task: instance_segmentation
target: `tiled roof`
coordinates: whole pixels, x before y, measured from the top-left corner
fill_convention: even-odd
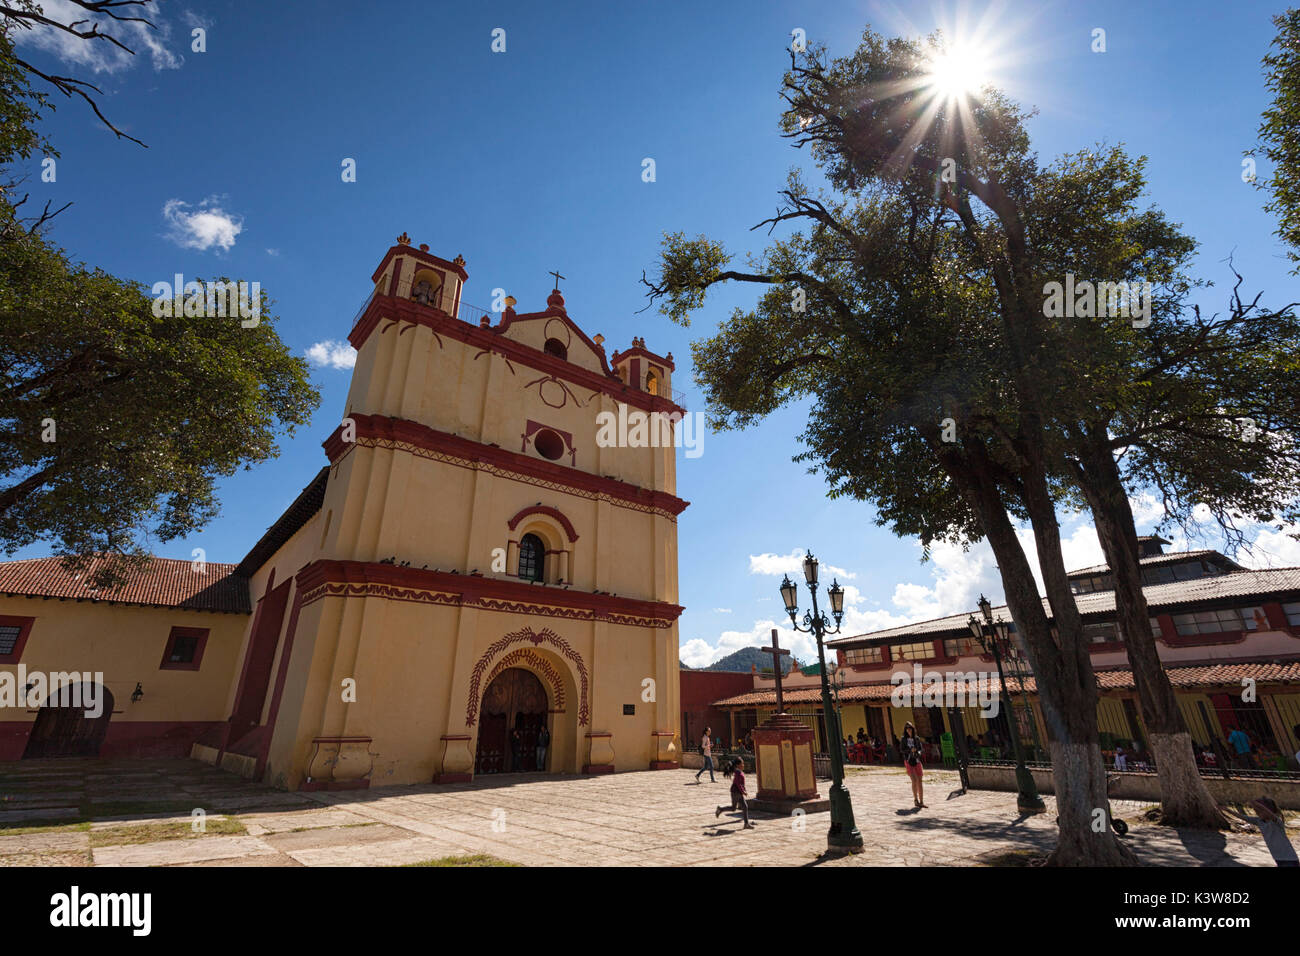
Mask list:
[[[1290,597],[1300,601],[1300,567],[1235,572],[1187,581],[1150,585],[1142,588],[1150,609],[1155,612],[1246,598]],[[911,623],[888,629],[829,641],[831,646],[888,644],[907,637],[939,637],[945,634],[968,635],[967,622],[974,610],[928,621]],[[1115,592],[1108,591],[1074,595],[1080,615],[1104,619],[1115,612]],[[1004,605],[993,608],[995,618],[1011,620],[1009,609]],[[1043,599],[1043,608],[1050,621],[1053,613],[1047,600]]]
[[[1166,667],[1165,671],[1175,688],[1208,687],[1226,685],[1240,688],[1242,679],[1249,678],[1266,683],[1300,683],[1300,661],[1278,662],[1232,663],[1174,667]],[[896,686],[887,680],[872,683],[847,684],[837,694],[841,703],[852,703],[890,700]],[[713,706],[734,707],[748,707],[775,704],[775,690],[759,690],[726,698],[715,702]],[[1098,686],[1106,690],[1134,690],[1136,685],[1130,670],[1108,670],[1096,672]],[[786,704],[820,704],[820,690],[816,688],[784,689],[783,697]],[[944,681],[944,693],[956,693],[959,689],[969,694],[970,687],[953,681]],[[979,680],[980,689],[986,692],[996,685],[996,679],[983,674]],[[1007,676],[1008,689],[1013,694],[1020,693],[1020,677]],[[1037,690],[1034,677],[1025,677],[1024,690],[1034,694]]]
[[[329,465],[320,469],[313,479],[253,547],[237,567],[238,573],[249,578],[315,514],[319,511],[323,503],[328,477]]]
[[[247,614],[251,611],[247,579],[234,574],[235,565],[209,562],[202,573],[196,571],[190,561],[154,557],[143,569],[127,569],[125,583],[112,590],[92,590],[84,581],[107,562],[103,557],[91,558],[83,571],[70,571],[64,568],[61,557],[50,557],[0,563],[0,594],[95,601],[170,607],[192,610]]]
[[[1201,549],[1189,551],[1154,555],[1141,558],[1139,562],[1141,567],[1149,567],[1180,563],[1184,561],[1212,556],[1216,556],[1218,560],[1213,563],[1235,570],[1242,570],[1240,565],[1213,549]],[[1098,565],[1068,572],[1067,577],[1071,579],[1079,577],[1111,572],[1108,564],[1103,563]]]

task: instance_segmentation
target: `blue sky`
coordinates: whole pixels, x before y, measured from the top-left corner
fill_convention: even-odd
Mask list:
[[[651,350],[674,353],[688,408],[702,408],[689,368],[689,343],[754,295],[743,289],[718,294],[687,330],[648,310],[638,278],[653,267],[663,232],[708,233],[739,253],[762,247],[751,226],[771,214],[788,169],[810,162],[778,135],[779,86],[794,28],[847,54],[867,24],[886,34],[977,33],[991,52],[992,78],[1038,114],[1028,125],[1041,161],[1104,141],[1149,156],[1150,198],[1201,242],[1200,274],[1223,283],[1228,254],[1272,303],[1298,298],[1259,194],[1241,181],[1241,163],[1267,101],[1259,66],[1283,2],[934,4],[854,2],[604,3],[189,3],[166,0],[157,15],[159,32],[135,35],[136,57],[28,37],[25,50],[39,65],[69,69],[101,86],[106,115],[150,147],[115,140],[81,104],[62,100],[45,128],[60,153],[56,183],[43,183],[33,163],[32,198],[75,203],[56,220],[49,235],[81,260],[144,283],[224,273],[260,281],[277,302],[281,335],[296,353],[326,358],[346,334],[380,256],[403,230],[444,257],[465,256],[469,277],[463,300],[487,309],[497,286],[518,297],[521,309],[541,309],[557,268],[571,317],[618,348],[643,335]],[[678,494],[693,503],[679,521],[683,660],[698,665],[763,638],[781,613],[775,585],[809,547],[850,585],[846,631],[856,632],[967,609],[981,590],[1000,599],[996,570],[986,548],[941,550],[923,565],[918,545],[875,526],[871,506],[827,499],[822,481],[791,461],[806,409],[791,407],[742,433],[705,436],[702,456],[678,459]],[[325,462],[320,444],[341,416],[349,372],[325,362],[312,367],[323,400],[311,426],[283,442],[280,458],[221,483],[221,519],[191,539],[157,545],[156,554],[184,558],[202,546],[210,560],[237,561]],[[1080,567],[1100,559],[1088,524],[1067,516],[1068,564]],[[1267,536],[1254,564],[1300,564],[1300,549],[1282,536]],[[206,52],[191,51],[191,29],[206,29]],[[783,639],[806,657],[812,645],[787,632]],[[655,159],[656,182],[642,182],[642,160]],[[341,181],[345,158],[356,160],[356,183]],[[490,50],[496,28],[505,29],[505,53]],[[1097,28],[1105,30],[1106,53],[1091,51]],[[1222,286],[1203,301],[1220,308]]]

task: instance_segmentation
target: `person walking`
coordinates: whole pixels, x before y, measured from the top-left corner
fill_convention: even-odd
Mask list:
[[[523,769],[522,761],[523,755],[523,738],[522,733],[517,724],[511,733],[511,753],[512,759],[511,772],[521,772]]]
[[[749,819],[746,798],[745,776],[743,770],[743,761],[737,757],[724,771],[724,775],[732,778],[730,793],[732,803],[728,806],[720,806],[716,808],[715,817],[719,817],[723,811],[740,809],[744,823],[743,828],[748,829],[755,828]]]
[[[1286,824],[1284,816],[1276,802],[1267,796],[1262,796],[1251,802],[1258,815],[1245,814],[1239,813],[1227,807],[1220,808],[1241,821],[1257,827],[1278,867],[1300,867],[1300,858],[1286,834]]]
[[[908,721],[905,725],[902,739],[900,745],[906,771],[911,781],[913,795],[916,808],[924,808],[922,778],[924,769],[921,758],[922,750],[922,745],[912,722]]]
[[[696,775],[697,784],[703,772],[707,769],[710,774],[711,782],[717,782],[714,773],[714,764],[712,756],[712,751],[711,728],[706,727],[701,740],[701,746],[704,764]]]
[[[549,731],[544,723],[539,730],[536,740],[536,769],[539,771],[545,771],[545,766],[546,754],[549,744],[550,738]]]
[[[1239,727],[1234,727],[1228,736],[1228,742],[1234,748],[1236,762],[1239,767],[1245,768],[1251,766],[1251,746],[1249,736]]]

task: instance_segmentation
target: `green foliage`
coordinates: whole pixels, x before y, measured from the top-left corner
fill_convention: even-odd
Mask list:
[[[142,530],[167,541],[196,531],[216,514],[215,479],[276,455],[276,431],[305,423],[318,401],[303,360],[292,356],[276,333],[271,301],[263,293],[261,322],[245,329],[236,317],[155,317],[152,298],[141,286],[74,263],[38,236],[27,233],[0,244],[0,461],[0,548],[11,551],[39,540],[52,540],[66,553],[139,551]]]
[[[1272,19],[1279,32],[1263,61],[1267,89],[1273,97],[1269,108],[1264,111],[1258,133],[1265,156],[1273,163],[1273,171],[1267,182],[1259,184],[1272,195],[1264,208],[1279,217],[1278,235],[1290,248],[1287,255],[1297,264],[1293,272],[1300,272],[1300,8],[1294,8]]]

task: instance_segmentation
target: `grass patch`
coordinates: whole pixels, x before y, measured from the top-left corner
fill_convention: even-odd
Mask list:
[[[216,835],[240,835],[248,833],[245,827],[239,820],[227,816],[206,818],[204,831],[195,832],[190,821],[173,821],[162,823],[152,823],[145,821],[131,823],[91,832],[90,847],[132,845]]]
[[[90,821],[72,822],[65,822],[55,824],[35,824],[12,827],[0,827],[0,836],[69,832],[88,831],[91,825]]]
[[[518,867],[519,865],[485,854],[476,854],[474,855],[450,856],[403,865],[409,867]]]

